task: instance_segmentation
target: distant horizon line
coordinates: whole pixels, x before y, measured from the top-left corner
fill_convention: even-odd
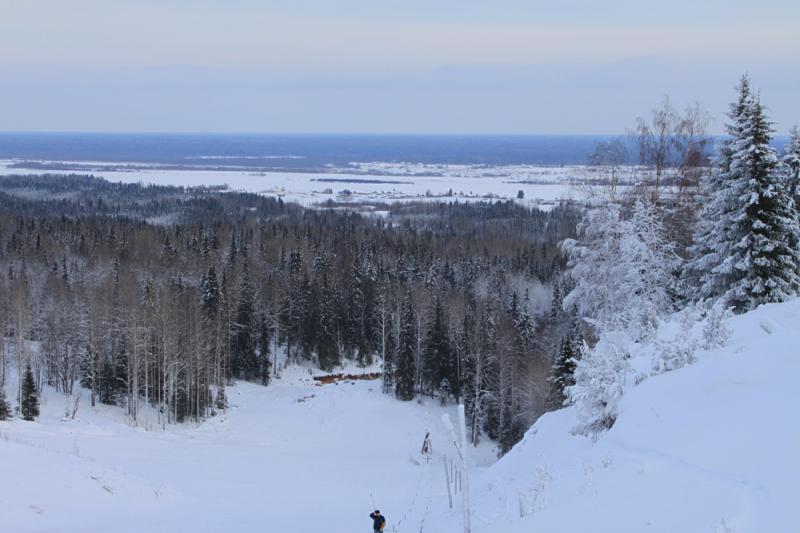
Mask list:
[[[464,133],[444,132],[413,133],[405,132],[285,132],[249,131],[101,131],[32,130],[0,130],[0,136],[19,135],[83,135],[100,136],[104,135],[115,136],[129,135],[156,136],[251,136],[322,137],[521,137],[578,137],[631,138],[636,136],[635,132],[613,133],[480,133],[468,132]],[[782,139],[791,137],[789,133],[774,131],[772,139]],[[715,138],[721,138],[727,135],[723,133],[709,133],[706,137]]]
[[[424,133],[410,132],[328,132],[324,131],[292,132],[246,131],[126,131],[119,130],[104,131],[30,130],[0,130],[0,135],[138,135],[243,135],[266,136],[400,136],[461,136],[466,137],[475,136],[520,137],[552,136],[575,137],[626,137],[628,133],[506,133],[490,132],[486,133],[476,132],[428,132]]]

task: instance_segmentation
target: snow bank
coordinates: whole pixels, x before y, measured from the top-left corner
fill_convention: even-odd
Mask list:
[[[796,482],[800,477],[800,395],[796,383],[800,373],[800,299],[766,306],[731,320],[733,334],[726,347],[696,352],[697,363],[655,376],[625,390],[615,426],[595,440],[570,434],[577,421],[574,407],[543,415],[519,445],[475,481],[476,531],[616,532],[800,532],[800,516],[796,511]]]

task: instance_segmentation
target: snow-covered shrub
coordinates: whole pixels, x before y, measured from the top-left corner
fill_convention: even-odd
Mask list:
[[[732,315],[731,311],[720,302],[710,301],[691,305],[673,316],[673,321],[678,321],[680,326],[676,334],[668,339],[661,338],[655,341],[653,368],[654,374],[674,370],[696,361],[695,353],[698,349],[707,350],[721,347],[726,344],[731,334],[728,321]],[[662,327],[669,324],[665,323]]]
[[[575,384],[565,389],[570,403],[575,404],[580,422],[574,430],[578,434],[590,435],[609,428],[613,425],[617,417],[618,403],[623,394],[627,377],[632,372],[629,363],[628,336],[623,332],[608,332],[600,338],[595,346],[590,349],[585,343],[582,349],[582,355],[575,371]]]
[[[677,369],[695,362],[695,353],[699,344],[695,330],[696,325],[701,321],[700,310],[694,306],[690,306],[673,316],[673,320],[677,319],[679,323],[679,328],[676,335],[667,339],[654,339],[654,349],[655,355],[653,363],[653,375]],[[664,322],[661,327],[665,327],[668,323]]]
[[[655,374],[678,369],[695,361],[695,354],[697,347],[697,343],[691,338],[679,336],[671,342],[662,343],[659,352],[659,357],[656,362]]]
[[[726,307],[721,303],[717,302],[709,306],[702,327],[702,348],[706,350],[725,346],[731,335],[732,331],[729,325],[729,321],[732,316],[731,309]]]

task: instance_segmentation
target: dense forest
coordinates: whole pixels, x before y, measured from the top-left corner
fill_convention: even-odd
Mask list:
[[[226,388],[241,379],[268,385],[285,364],[304,363],[328,372],[349,360],[365,367],[382,361],[384,391],[406,401],[424,395],[466,403],[472,438],[490,437],[506,451],[544,410],[563,401],[561,387],[550,379],[554,356],[567,333],[575,334],[574,317],[562,310],[559,302],[570,282],[562,275],[567,263],[558,243],[574,235],[579,211],[566,203],[546,212],[505,202],[483,204],[423,203],[380,206],[390,214],[379,217],[332,209],[305,209],[262,196],[217,190],[114,184],[94,177],[76,176],[0,177],[0,323],[6,339],[1,357],[16,360],[20,374],[28,361],[40,387],[45,383],[65,393],[65,416],[75,409],[70,400],[74,387],[90,389],[92,402],[124,406],[134,424],[143,405],[156,409],[162,424],[203,419],[226,407]]]

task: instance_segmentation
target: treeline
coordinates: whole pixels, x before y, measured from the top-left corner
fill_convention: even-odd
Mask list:
[[[112,184],[92,178],[69,177],[74,188],[63,190],[62,177],[0,178],[0,322],[5,340],[1,357],[15,360],[20,373],[29,361],[40,388],[44,382],[65,394],[65,415],[70,416],[74,387],[88,388],[92,402],[124,406],[135,423],[143,406],[153,406],[161,424],[203,419],[226,407],[226,387],[240,379],[269,384],[284,363],[309,362],[328,372],[349,360],[365,367],[382,361],[385,391],[406,401],[424,395],[466,403],[473,440],[487,435],[507,450],[542,412],[560,401],[550,379],[554,355],[575,318],[551,303],[551,285],[559,301],[566,263],[557,243],[574,235],[579,212],[567,203],[545,212],[507,202],[488,204],[429,203],[388,206],[389,216],[379,218],[332,210],[306,210],[254,195],[213,191]],[[153,215],[169,224],[147,222]]]

